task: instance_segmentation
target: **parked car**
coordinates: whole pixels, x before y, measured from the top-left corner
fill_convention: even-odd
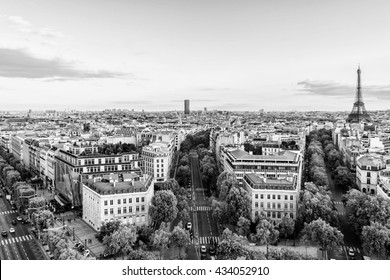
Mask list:
[[[23,220],[21,216],[19,216],[15,219],[17,219],[17,221],[22,221]]]
[[[200,247],[201,259],[205,259],[207,256],[207,249],[205,245],[203,245]]]
[[[12,225],[16,225],[17,223],[17,221],[16,220],[12,220],[11,223]]]
[[[7,237],[8,234],[7,231],[2,231],[1,234],[3,237]]]
[[[90,254],[90,250],[88,249],[84,251],[83,255],[86,257],[88,257]]]
[[[76,244],[72,247],[75,249],[76,249],[81,245],[83,245],[79,242],[75,243]]]
[[[352,248],[349,248],[347,252],[348,255],[350,259],[354,259],[355,255],[355,253]]]
[[[15,233],[15,229],[14,228],[10,228],[9,231],[11,233]]]

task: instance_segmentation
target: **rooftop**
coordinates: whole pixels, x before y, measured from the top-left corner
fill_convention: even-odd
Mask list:
[[[238,160],[250,160],[252,159],[257,160],[255,159],[262,160],[285,160],[296,161],[298,157],[298,153],[287,150],[285,151],[280,151],[279,153],[271,155],[251,155],[245,151],[244,151],[240,149],[236,149],[229,152]]]

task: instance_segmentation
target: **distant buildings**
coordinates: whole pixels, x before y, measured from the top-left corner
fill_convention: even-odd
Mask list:
[[[184,113],[185,115],[189,115],[190,113],[190,100],[184,100]]]
[[[144,172],[154,177],[156,182],[163,182],[169,179],[169,170],[172,158],[172,151],[170,151],[168,144],[165,142],[157,142],[148,145],[148,146],[143,147],[142,151],[142,155]]]

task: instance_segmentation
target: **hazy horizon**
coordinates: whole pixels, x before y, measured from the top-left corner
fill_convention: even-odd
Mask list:
[[[389,109],[390,93],[390,37],[386,35],[390,27],[390,2],[381,0],[365,1],[361,0],[315,1],[305,0],[289,1],[233,0],[163,1],[153,0],[147,1],[125,0],[112,1],[0,0],[0,33],[2,37],[0,44],[0,111],[67,109],[93,111],[111,108],[153,111],[182,111],[184,99],[191,99],[191,110],[207,110],[248,111],[320,111],[351,111],[355,98],[358,64],[362,70],[362,84],[363,100],[368,111]]]

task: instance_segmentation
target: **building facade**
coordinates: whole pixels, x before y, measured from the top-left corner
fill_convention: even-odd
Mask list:
[[[142,176],[134,173],[131,179],[121,182],[114,180],[104,181],[97,178],[84,182],[82,186],[83,188],[83,220],[96,230],[99,231],[103,222],[107,222],[113,220],[119,220],[123,223],[128,224],[142,225],[149,224],[150,220],[148,213],[151,202],[154,192],[154,185],[153,178],[146,174]]]
[[[357,185],[362,193],[377,194],[377,187],[379,183],[379,175],[382,170],[386,169],[386,163],[382,156],[373,154],[365,155],[358,158],[356,168],[356,181]]]

